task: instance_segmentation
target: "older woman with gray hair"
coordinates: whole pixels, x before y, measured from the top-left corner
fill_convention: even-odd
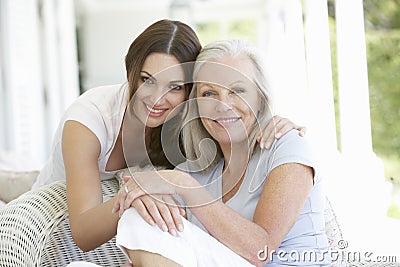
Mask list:
[[[212,43],[204,47],[198,57],[194,70],[194,87],[189,98],[186,122],[182,131],[182,138],[187,159],[174,170],[160,170],[153,172],[137,172],[131,177],[126,179],[126,188],[119,191],[120,200],[116,205],[121,209],[125,209],[118,226],[117,243],[131,259],[134,266],[270,266],[330,266],[330,261],[323,216],[324,204],[321,178],[307,138],[300,137],[295,129],[274,142],[270,150],[263,150],[257,145],[257,136],[273,116],[270,106],[271,99],[265,71],[254,47],[240,40],[227,40]],[[184,231],[171,235],[145,222],[136,210],[129,207],[136,198],[145,195],[150,195],[156,199],[162,194],[177,195],[186,209],[186,217],[184,221]]]

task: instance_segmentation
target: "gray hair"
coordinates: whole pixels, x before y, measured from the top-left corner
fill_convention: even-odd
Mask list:
[[[260,129],[264,129],[268,122],[272,117],[270,96],[271,92],[268,90],[266,75],[263,62],[259,53],[254,46],[242,40],[222,40],[213,42],[205,46],[201,51],[196,60],[193,75],[194,85],[189,97],[188,111],[187,118],[182,130],[182,139],[187,159],[194,163],[197,170],[206,170],[217,163],[223,156],[218,144],[211,136],[204,127],[198,112],[197,101],[192,100],[196,98],[198,90],[196,84],[198,73],[205,62],[209,62],[223,57],[228,55],[233,56],[243,56],[250,59],[254,67],[254,73],[253,77],[249,77],[259,90],[262,97],[260,110],[256,116],[256,124],[251,131],[249,135],[249,158],[254,154],[257,141],[257,137],[260,133]]]

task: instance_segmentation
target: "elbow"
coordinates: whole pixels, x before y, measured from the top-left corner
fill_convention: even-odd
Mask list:
[[[93,249],[92,247],[88,246],[88,244],[82,239],[84,238],[79,238],[79,235],[72,234],[72,238],[74,240],[75,244],[78,248],[84,252],[87,252]],[[70,232],[72,233],[72,231]]]
[[[279,247],[279,245],[270,238],[266,238],[259,241],[257,246],[256,247],[257,249],[253,251],[247,259],[252,265],[259,267],[265,266],[270,260],[272,260],[273,255]],[[269,242],[265,242],[265,239],[269,240],[267,241]]]
[[[87,238],[84,237],[86,236],[82,234],[79,228],[80,227],[73,227],[73,225],[70,225],[71,235],[74,242],[78,248],[84,252],[87,252],[95,248],[91,247],[87,241]]]
[[[259,251],[256,256],[250,257],[252,258],[247,259],[251,264],[258,267],[262,267],[270,261],[270,257],[269,256],[265,256],[264,253]]]
[[[255,263],[251,263],[255,266],[258,267],[262,267],[269,261],[261,262],[259,261]]]

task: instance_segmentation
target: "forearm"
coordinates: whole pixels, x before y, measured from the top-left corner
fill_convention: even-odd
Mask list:
[[[269,250],[271,249],[275,249],[276,245],[274,245],[268,233],[261,227],[255,223],[248,220],[226,205],[219,201],[215,201],[200,207],[190,208],[191,211],[204,226],[210,234],[233,251],[247,260],[251,263],[257,266],[262,266],[266,263],[258,259],[259,251],[263,249],[267,246]]]
[[[203,187],[196,187],[196,182],[187,179],[185,186],[178,192],[187,206],[196,217],[204,226],[210,234],[233,251],[255,265],[263,266],[265,262],[258,259],[259,251],[263,249],[267,246],[269,250],[277,248],[280,244],[275,244],[270,236],[265,229],[253,222],[248,220],[213,196]],[[186,188],[192,188],[190,190]]]
[[[112,213],[112,209],[115,200],[115,196],[107,201],[78,215],[73,218],[70,218],[71,233],[74,240],[78,247],[84,251],[88,251],[96,248],[108,241],[116,235],[116,231],[119,218],[118,213]]]

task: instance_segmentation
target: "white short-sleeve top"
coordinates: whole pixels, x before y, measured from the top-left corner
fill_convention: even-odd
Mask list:
[[[123,84],[103,86],[90,89],[77,98],[66,111],[60,121],[54,137],[50,156],[45,164],[32,188],[34,189],[58,180],[65,180],[66,178],[62,154],[62,133],[65,122],[69,120],[77,121],[85,126],[95,134],[99,141],[101,146],[101,151],[98,160],[101,181],[114,177],[115,171],[108,172],[105,170],[107,162],[116,142],[122,122],[128,99],[128,83]]]
[[[295,250],[300,254],[309,250],[315,251],[319,255],[328,250],[328,242],[325,234],[324,211],[324,195],[322,189],[322,182],[318,168],[312,155],[311,147],[306,137],[299,137],[297,130],[293,130],[274,142],[271,150],[262,150],[258,149],[251,159],[248,166],[244,179],[238,191],[226,204],[252,222],[253,216],[265,183],[268,178],[269,173],[275,168],[286,163],[299,163],[314,168],[314,185],[300,214],[296,222],[282,242],[278,250],[284,253],[276,255],[269,264],[298,265],[313,265],[317,262],[304,262],[298,261],[294,262],[290,259],[277,257]],[[216,166],[205,172],[188,172],[197,180],[208,189],[213,196],[220,200],[222,199],[222,174],[224,163],[222,159]],[[188,209],[187,214],[189,220],[204,230],[206,230],[199,220]],[[184,170],[188,168],[186,162],[176,168]],[[317,263],[322,265],[329,263],[330,259],[326,258],[322,261]]]

